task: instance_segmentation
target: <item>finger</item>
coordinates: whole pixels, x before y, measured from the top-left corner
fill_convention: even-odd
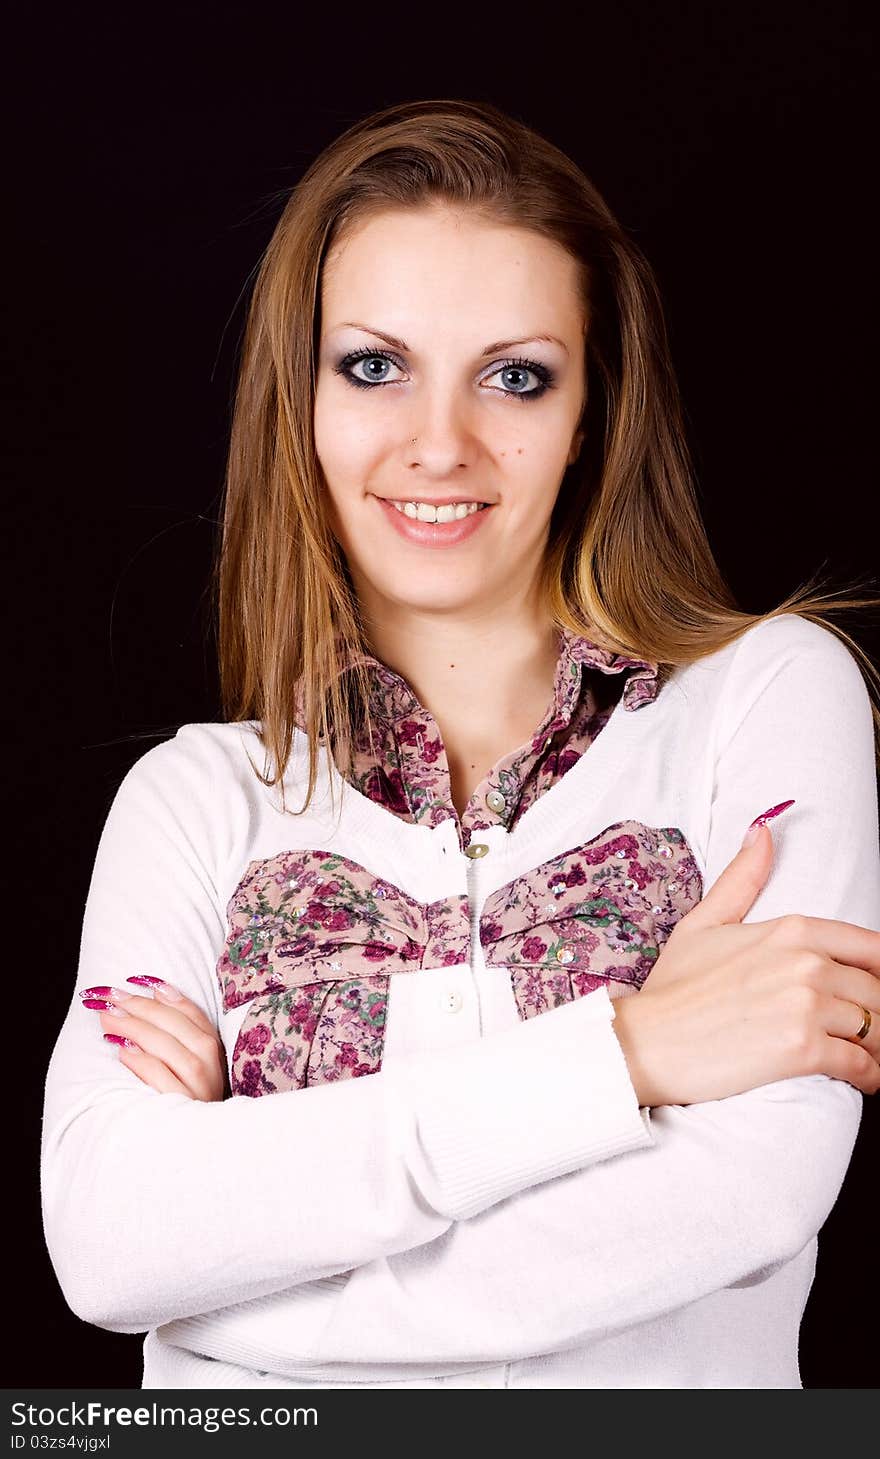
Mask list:
[[[122,1017],[103,1010],[99,1015],[102,1031],[131,1038],[142,1051],[164,1064],[194,1098],[196,1094],[196,1083],[206,1058],[215,1056],[213,1046],[210,1051],[204,1048],[193,1049],[159,1024],[131,1013]],[[192,1038],[203,1039],[204,1035],[189,1025]],[[138,1000],[149,1005],[149,1012],[153,1009],[152,1000]],[[163,1008],[160,1014],[165,1015],[170,1011]]]
[[[173,1007],[183,1012],[199,1027],[206,1033],[216,1033],[216,1027],[198,1004],[181,993],[180,989],[160,978],[150,975],[139,975],[126,978],[126,981],[152,992],[159,1005]]]
[[[880,932],[854,923],[797,914],[772,920],[775,925],[774,936],[778,937],[781,944],[817,952],[846,968],[865,971],[875,979],[880,977]],[[877,998],[876,987],[864,986],[871,989],[870,997]]]
[[[823,1025],[828,1035],[840,1039],[851,1040],[867,1049],[875,1059],[880,1059],[880,1007],[880,1000],[874,992],[875,1006],[863,1004],[856,1000],[832,996],[822,1005]],[[863,1025],[865,1008],[870,1013],[869,1031],[862,1038],[856,1037]]]
[[[204,1057],[206,1046],[206,1039],[210,1039],[212,1047],[217,1042],[218,1034],[212,1025],[195,1024],[186,1011],[191,1005],[189,1000],[182,999],[180,1003],[167,1004],[150,997],[133,994],[121,989],[108,989],[108,999],[120,1012],[112,1016],[123,1021],[128,1018],[136,1018],[169,1034],[198,1057]]]
[[[875,979],[880,977],[880,932],[854,923],[800,914],[790,914],[776,918],[745,924],[761,936],[770,933],[779,940],[780,946],[790,949],[810,950],[823,955],[830,961],[865,971]],[[686,936],[689,928],[724,925],[732,920],[725,912],[724,904],[725,892],[722,887],[717,903],[712,900],[721,882],[721,876],[706,896],[681,921],[673,932]],[[736,858],[722,875],[725,879],[735,866]],[[735,900],[735,891],[730,900]],[[876,997],[876,990],[870,996]]]
[[[160,1060],[140,1049],[117,1046],[119,1060],[140,1079],[158,1092],[182,1093],[193,1099],[191,1091]]]
[[[773,860],[773,839],[769,827],[765,824],[758,827],[758,837],[751,846],[741,848],[701,900],[686,916],[680,925],[681,930],[703,928],[741,921],[750,909],[767,881]]]
[[[830,958],[825,966],[825,971],[820,977],[818,985],[823,993],[830,994],[834,1001],[852,1009],[863,1007],[868,1009],[872,1018],[871,1037],[880,1040],[880,978],[862,967],[847,965]],[[860,1025],[857,1020],[853,1028],[858,1029]],[[837,1029],[828,1031],[837,1033]]]
[[[854,1043],[847,1039],[832,1037],[827,1038],[821,1059],[821,1070],[832,1078],[844,1080],[863,1092],[873,1094],[880,1090],[880,1067],[869,1051],[864,1049],[858,1041]]]

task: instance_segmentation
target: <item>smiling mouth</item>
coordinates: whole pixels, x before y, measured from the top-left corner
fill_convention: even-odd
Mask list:
[[[460,520],[486,509],[491,504],[473,501],[463,501],[455,503],[447,503],[435,506],[429,503],[414,501],[399,501],[391,499],[381,499],[400,513],[410,519],[428,523],[442,523]]]
[[[396,536],[418,548],[454,548],[478,535],[497,503],[445,502],[438,507],[439,516],[432,504],[426,503],[397,501],[372,495],[383,510],[391,529]]]

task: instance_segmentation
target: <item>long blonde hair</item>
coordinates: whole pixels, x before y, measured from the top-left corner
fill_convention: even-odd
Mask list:
[[[563,246],[576,259],[589,328],[585,344],[587,391],[583,448],[563,477],[552,517],[544,567],[547,599],[554,621],[616,652],[660,662],[664,673],[716,651],[765,618],[793,612],[831,629],[856,656],[870,691],[880,765],[880,676],[865,651],[828,616],[880,600],[820,591],[811,580],[766,614],[741,612],[715,561],[702,523],[659,291],[651,266],[576,163],[530,127],[488,103],[451,99],[397,104],[358,121],[320,153],[291,192],[256,274],[241,348],[221,523],[214,555],[212,597],[217,633],[222,712],[226,721],[256,720],[275,773],[259,777],[267,786],[283,781],[297,724],[308,739],[307,809],[315,789],[320,742],[337,767],[351,754],[356,718],[369,720],[369,676],[357,656],[370,652],[345,558],[327,523],[324,480],[315,451],[313,413],[323,260],[344,230],[384,210],[443,202],[473,209],[486,221],[529,228]]]

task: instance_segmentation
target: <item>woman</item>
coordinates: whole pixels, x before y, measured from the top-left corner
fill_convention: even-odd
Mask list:
[[[146,1332],[144,1386],[799,1387],[797,1329],[813,1276],[817,1237],[847,1170],[865,1094],[880,1084],[880,879],[873,706],[856,658],[805,591],[763,617],[738,611],[716,568],[697,511],[659,299],[649,266],[573,161],[492,106],[445,100],[395,106],[352,127],[318,158],[294,191],[266,251],[251,304],[235,410],[218,576],[224,723],[186,726],[131,767],[108,814],[89,890],[75,993],[48,1072],[43,1137],[43,1210],[48,1248],[67,1302],[83,1319],[117,1332]]]

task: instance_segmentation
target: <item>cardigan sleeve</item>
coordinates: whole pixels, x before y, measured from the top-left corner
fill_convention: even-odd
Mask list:
[[[231,783],[227,755],[209,726],[184,726],[175,738],[156,746],[133,765],[113,798],[98,845],[86,904],[75,988],[47,1070],[41,1145],[41,1199],[46,1246],[68,1306],[83,1319],[114,1331],[131,1332],[332,1275],[438,1237],[458,1218],[478,1212],[530,1185],[651,1142],[649,1113],[640,1109],[613,1026],[613,1003],[604,992],[492,1037],[426,1057],[418,1090],[397,1069],[253,1099],[242,1095],[211,1103],[153,1090],[125,1066],[78,994],[89,985],[120,985],[132,974],[160,974],[196,1002],[219,1028],[223,1017],[216,968],[226,937],[221,870],[248,840],[252,788]]]
[[[210,1315],[213,1341],[246,1333],[251,1352],[260,1349],[260,1365],[282,1374],[301,1371],[303,1363],[326,1377],[341,1376],[350,1363],[476,1363],[510,1360],[574,1347],[660,1316],[725,1287],[761,1282],[817,1235],[837,1198],[858,1132],[863,1095],[850,1083],[815,1074],[778,1081],[726,1099],[652,1110],[653,1143],[513,1195],[469,1220],[459,1220],[436,1239],[354,1270],[346,1281],[276,1294],[261,1316],[232,1308]],[[739,849],[745,828],[756,814],[785,798],[797,802],[773,828],[776,858],[768,881],[744,920],[749,923],[795,912],[856,923],[880,932],[880,856],[872,715],[865,683],[853,656],[828,630],[788,615],[744,634],[729,675],[705,765],[711,803],[703,890],[707,891]]]

